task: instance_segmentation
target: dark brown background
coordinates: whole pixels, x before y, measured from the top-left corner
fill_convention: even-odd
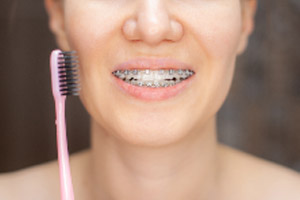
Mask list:
[[[219,137],[221,141],[242,150],[287,166],[300,171],[300,67],[300,0],[260,0],[256,21],[256,30],[251,38],[249,47],[245,54],[238,59],[236,74],[231,92],[219,115]],[[53,37],[48,29],[47,19],[42,0],[1,0],[0,5],[0,112],[0,172],[12,171],[51,160],[56,159],[56,150],[54,116],[54,106],[51,94],[48,61],[49,52],[56,47]],[[77,98],[68,98],[67,113],[70,152],[75,152],[89,147],[89,139],[88,116]]]

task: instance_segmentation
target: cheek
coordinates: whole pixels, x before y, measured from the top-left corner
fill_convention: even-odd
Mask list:
[[[110,46],[106,44],[109,42],[108,38],[113,36],[115,34],[114,30],[120,20],[118,18],[118,13],[116,13],[117,8],[113,7],[109,5],[98,3],[93,3],[93,1],[89,1],[85,2],[79,0],[79,3],[68,3],[70,4],[65,6],[68,8],[65,13],[66,17],[66,30],[70,45],[75,49],[81,50],[79,51],[85,54],[82,58],[91,58],[96,56],[92,56],[93,52],[101,51],[105,52],[105,47]],[[101,52],[97,54],[102,55]]]
[[[221,5],[217,6],[211,5],[211,9],[206,7],[199,11],[199,16],[197,16],[197,22],[194,23],[198,25],[193,28],[195,36],[194,36],[202,47],[206,58],[210,61],[218,61],[225,60],[229,61],[236,56],[237,49],[240,39],[242,25],[241,14],[239,3],[231,5]]]
[[[203,31],[199,32],[199,42],[203,44],[208,66],[209,77],[210,87],[208,91],[214,92],[214,96],[216,99],[220,99],[219,102],[223,102],[226,96],[229,89],[234,71],[235,61],[241,36],[242,23],[241,18],[241,12],[240,7],[238,2],[235,6],[231,4],[231,7],[221,7],[213,12],[207,13],[209,17],[206,21],[206,27]],[[205,38],[204,40],[201,38]]]
[[[89,113],[93,116],[97,116],[101,118],[106,118],[97,112],[96,111],[98,107],[102,108],[103,113],[109,113],[112,108],[108,107],[104,102],[111,102],[108,94],[110,94],[108,83],[103,77],[104,76],[110,74],[107,68],[100,66],[105,66],[111,50],[110,46],[117,46],[111,43],[116,42],[110,38],[118,36],[116,28],[121,21],[118,17],[120,17],[116,11],[118,10],[118,6],[114,6],[111,4],[100,3],[104,1],[79,0],[75,1],[71,0],[66,0],[65,20],[68,42],[72,49],[76,50],[78,54],[81,70],[80,68],[81,89],[81,99]]]
[[[220,0],[215,4],[212,3],[202,7],[196,13],[196,10],[193,11],[193,16],[188,16],[186,21],[189,26],[188,28],[189,32],[193,39],[195,44],[197,44],[196,51],[198,53],[200,61],[196,62],[204,64],[199,66],[200,72],[199,86],[201,86],[201,89],[197,90],[194,95],[198,97],[195,101],[195,105],[198,105],[196,111],[190,111],[193,112],[197,112],[201,109],[201,113],[206,113],[206,117],[209,117],[213,115],[217,112],[227,96],[231,83],[234,71],[234,66],[241,35],[242,23],[240,5],[238,1],[229,5],[225,3],[230,1],[223,0],[223,5]]]

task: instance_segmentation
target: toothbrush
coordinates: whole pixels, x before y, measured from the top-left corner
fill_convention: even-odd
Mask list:
[[[60,182],[61,200],[74,200],[74,197],[72,181],[69,162],[69,155],[68,150],[66,130],[65,115],[65,101],[67,95],[79,95],[78,70],[77,72],[78,64],[77,58],[75,55],[76,51],[63,52],[60,50],[55,50],[51,52],[50,61],[50,65],[52,85],[52,92],[54,97],[56,114],[56,124],[57,144],[58,162],[59,164]]]

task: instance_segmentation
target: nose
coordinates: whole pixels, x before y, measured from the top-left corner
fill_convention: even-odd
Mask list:
[[[141,0],[136,8],[136,11],[133,17],[128,18],[124,23],[123,28],[123,33],[126,39],[132,41],[141,41],[150,45],[156,45],[164,41],[171,41],[175,42],[181,39],[183,32],[183,28],[181,24],[176,20],[171,18],[168,10],[164,0]]]

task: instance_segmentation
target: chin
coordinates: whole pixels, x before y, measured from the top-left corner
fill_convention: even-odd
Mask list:
[[[188,124],[184,122],[182,123],[177,123],[178,119],[174,119],[165,120],[166,118],[162,120],[156,116],[154,120],[153,117],[145,116],[143,119],[135,120],[125,120],[119,121],[119,124],[114,123],[114,135],[125,143],[133,145],[154,147],[165,146],[170,144],[175,143],[185,137],[187,133],[186,128],[182,126]]]

